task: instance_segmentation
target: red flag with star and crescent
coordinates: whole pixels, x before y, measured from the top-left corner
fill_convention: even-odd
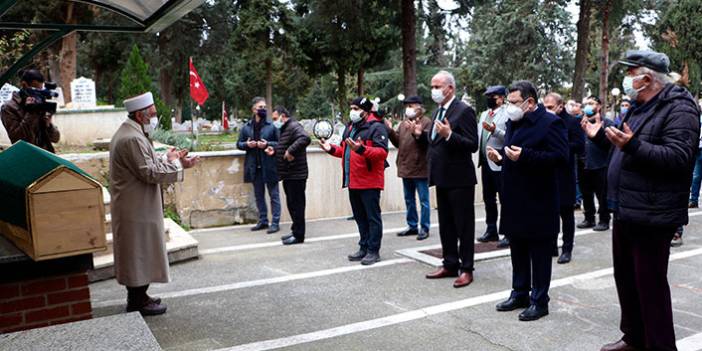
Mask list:
[[[195,100],[199,105],[203,105],[208,98],[209,94],[203,82],[197,72],[194,66],[191,57],[189,60],[190,92],[190,94],[193,100]]]

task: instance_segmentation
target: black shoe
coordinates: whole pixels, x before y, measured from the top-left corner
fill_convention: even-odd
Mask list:
[[[497,248],[508,248],[510,245],[509,239],[506,237],[505,237],[499,241],[497,245]]]
[[[397,236],[402,237],[407,236],[418,235],[418,230],[415,228],[409,228],[401,232],[397,233]]]
[[[577,228],[582,229],[591,228],[595,226],[595,225],[594,221],[592,221],[585,219],[587,220],[584,220],[580,223],[576,225]]]
[[[302,240],[298,239],[293,236],[290,237],[282,241],[283,245],[287,245],[300,244],[304,242],[304,240]]]
[[[361,261],[362,266],[363,265],[371,265],[375,263],[380,261],[381,259],[378,253],[369,252],[369,253],[365,255]]]
[[[572,257],[570,256],[572,256],[571,252],[563,252],[560,256],[557,261],[558,264],[566,264],[570,262]]]
[[[692,209],[693,208],[699,208],[699,206],[697,202],[689,202],[688,207],[688,208]]]
[[[368,253],[364,250],[360,249],[358,251],[352,254],[348,255],[349,262],[350,261],[361,261],[367,254]]]
[[[267,234],[272,234],[278,232],[280,229],[278,224],[272,224],[268,230],[267,229]]]
[[[489,242],[494,242],[499,241],[499,237],[497,233],[495,232],[490,231],[486,231],[481,237],[477,238],[477,241],[482,243]]]
[[[581,204],[580,202],[576,202],[574,205],[574,210],[581,210]]]
[[[260,222],[255,225],[255,226],[251,228],[251,231],[257,231],[265,229],[269,227],[269,225]]]
[[[547,306],[543,307],[538,307],[535,305],[530,305],[527,309],[520,313],[518,317],[520,321],[534,321],[539,319],[549,314],[548,308]]]
[[[294,236],[291,232],[290,234],[285,235],[281,237],[281,240],[284,241]]]
[[[510,297],[510,298],[496,305],[496,310],[501,312],[512,311],[516,309],[529,307],[530,301],[528,297],[518,298]]]
[[[418,235],[416,239],[420,241],[429,238],[430,234],[429,235],[429,231],[422,229]]]
[[[605,231],[609,230],[609,224],[605,222],[601,222],[594,226],[593,229],[595,231]]]
[[[351,217],[347,217],[346,220],[352,221],[350,220],[355,220],[355,217],[353,216],[349,216]]]

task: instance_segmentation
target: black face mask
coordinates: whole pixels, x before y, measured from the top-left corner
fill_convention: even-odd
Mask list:
[[[497,99],[495,98],[490,97],[486,100],[488,108],[493,109],[495,109],[497,106]]]

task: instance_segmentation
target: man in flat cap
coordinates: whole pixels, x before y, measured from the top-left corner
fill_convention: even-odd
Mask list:
[[[601,119],[595,123],[582,123],[582,127],[589,138],[598,143],[613,145],[608,172],[608,203],[614,214],[613,231],[613,260],[614,274],[621,311],[620,329],[623,333],[622,340],[603,346],[602,351],[647,349],[652,350],[676,350],[670,291],[667,277],[670,243],[677,227],[688,223],[687,198],[700,133],[699,108],[689,92],[683,87],[673,84],[669,76],[669,59],[665,54],[651,51],[627,51],[625,59],[618,62],[626,67],[626,74],[622,85],[625,94],[632,98],[632,107],[623,119],[622,124],[603,128]]]
[[[428,143],[427,136],[431,129],[432,120],[425,116],[425,110],[420,96],[412,96],[403,100],[405,119],[395,130],[389,118],[385,120],[390,141],[398,148],[396,161],[398,177],[402,178],[406,208],[406,222],[409,227],[396,235],[405,236],[416,235],[418,240],[423,240],[429,237],[431,210],[429,196],[427,159],[426,159]],[[419,196],[421,215],[418,219],[415,193]]]
[[[357,97],[350,103],[350,123],[346,126],[342,143],[338,146],[333,145],[322,139],[320,145],[324,151],[335,157],[342,158],[343,187],[348,188],[351,208],[360,233],[359,250],[347,256],[350,261],[359,261],[364,265],[371,265],[381,260],[379,253],[383,233],[380,203],[380,193],[384,188],[384,174],[388,152],[388,139],[386,127],[378,116],[373,111],[373,102],[365,97]]]
[[[148,136],[153,129],[150,119],[156,117],[156,109],[154,105],[152,94],[148,93],[125,100],[124,104],[128,112],[128,118],[120,127],[113,137],[110,146],[110,181],[112,228],[114,243],[115,275],[119,284],[126,286],[128,294],[127,301],[127,312],[138,311],[143,315],[158,315],[166,312],[166,306],[157,298],[152,298],[146,293],[150,283],[165,283],[169,281],[169,268],[165,240],[162,202],[160,184],[179,182],[183,180],[183,169],[192,167],[199,161],[198,157],[192,158],[187,156],[187,151],[172,149],[163,156],[157,155]]]
[[[488,109],[481,114],[478,126],[479,152],[479,160],[478,167],[481,168],[482,195],[485,206],[487,228],[484,234],[476,240],[481,242],[499,241],[497,222],[498,216],[497,198],[501,192],[501,166],[487,158],[487,146],[499,150],[504,147],[505,130],[508,117],[505,111],[504,101],[508,91],[503,85],[489,86],[484,93]],[[497,246],[502,248],[509,246],[509,239],[505,236]]]
[[[55,150],[52,143],[58,143],[60,138],[60,132],[52,122],[52,115],[43,110],[31,107],[37,106],[33,97],[21,92],[31,89],[44,89],[44,77],[38,70],[32,69],[20,72],[21,86],[21,91],[17,92],[13,92],[11,99],[2,105],[2,109],[0,115],[4,126],[12,143],[23,140],[39,147],[53,153]]]

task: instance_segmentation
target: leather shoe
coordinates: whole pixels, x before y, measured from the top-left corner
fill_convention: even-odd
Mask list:
[[[609,230],[609,224],[604,222],[600,222],[595,226],[593,228],[594,231],[605,231]]]
[[[362,266],[363,265],[371,265],[381,260],[379,253],[375,252],[370,252],[365,255],[361,261]]]
[[[401,237],[408,236],[416,235],[418,234],[418,230],[415,228],[407,228],[407,229],[401,232],[397,233],[397,236]]]
[[[268,230],[267,229],[267,234],[272,234],[278,232],[280,229],[278,224],[272,224]]]
[[[627,344],[624,340],[619,340],[619,341],[612,343],[604,345],[600,350],[601,351],[635,351],[640,350],[637,348]]]
[[[304,240],[297,239],[297,238],[293,236],[282,241],[283,245],[287,245],[300,244],[304,242]]]
[[[529,307],[530,303],[528,296],[523,298],[519,298],[511,297],[504,301],[496,305],[496,310],[501,312],[512,311],[516,309]]]
[[[294,236],[291,232],[290,234],[285,235],[281,237],[281,240],[284,241]]]
[[[348,255],[348,259],[353,262],[356,261],[360,261],[365,257],[367,253],[365,250],[359,249],[358,251],[352,254]]]
[[[595,225],[594,221],[591,221],[586,219],[576,225],[577,228],[582,229],[591,228],[595,226]]]
[[[265,229],[269,227],[269,225],[264,223],[258,222],[255,226],[251,228],[251,231],[257,231]]]
[[[156,303],[154,299],[149,298],[145,303],[140,306],[134,304],[128,303],[127,308],[127,312],[131,312],[138,311],[143,316],[153,316],[163,314],[167,311],[167,306],[164,304]]]
[[[572,258],[572,256],[571,252],[563,252],[560,256],[557,261],[558,264],[566,264],[570,262]]]
[[[458,276],[458,272],[449,270],[443,267],[442,267],[437,270],[433,272],[426,275],[425,277],[428,279],[437,279],[451,277],[456,277]]]
[[[419,241],[427,239],[430,236],[429,231],[422,229],[419,233],[416,239]]]
[[[505,237],[499,241],[497,245],[497,248],[507,248],[510,246],[510,242],[508,238],[506,237]]]
[[[693,208],[699,208],[699,206],[697,202],[689,202],[688,207],[688,208],[692,209]]]
[[[527,309],[520,313],[518,317],[520,321],[532,321],[537,320],[549,314],[548,308],[547,306],[543,307],[538,307],[532,303]]]
[[[470,285],[473,281],[473,276],[472,272],[464,272],[460,274],[460,276],[454,281],[453,286],[455,288],[459,288],[464,287]]]
[[[497,233],[495,232],[490,231],[486,231],[481,237],[477,238],[477,241],[482,243],[489,242],[494,242],[499,241],[499,237]]]

